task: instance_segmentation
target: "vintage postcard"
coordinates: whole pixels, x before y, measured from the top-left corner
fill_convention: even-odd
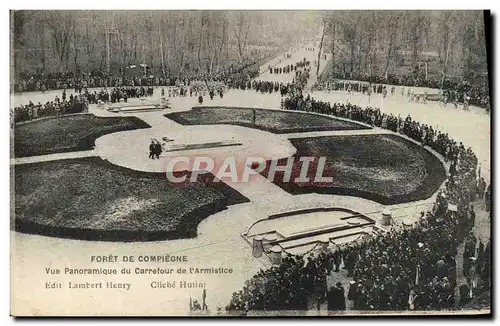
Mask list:
[[[491,314],[491,153],[490,138],[491,28],[489,11],[460,11],[194,10],[10,10],[11,215],[10,220],[11,316],[260,316],[437,315]]]

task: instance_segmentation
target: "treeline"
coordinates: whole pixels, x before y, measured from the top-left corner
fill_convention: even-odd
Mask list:
[[[150,74],[216,73],[224,66],[241,63],[249,59],[256,60],[284,45],[290,46],[299,35],[310,35],[317,34],[317,29],[312,32],[304,20],[304,14],[299,12],[228,11],[48,11],[11,11],[11,44],[13,52],[13,67],[17,76],[20,72],[45,74],[49,73],[107,71],[114,75],[125,73],[124,67],[135,66],[135,70],[142,74],[141,64],[146,64]],[[314,19],[316,14],[312,12],[305,15]]]
[[[411,11],[331,11],[323,14],[325,40],[323,46],[323,53],[331,54],[332,62],[328,73],[357,76],[374,76],[382,78],[392,75],[406,76],[415,80],[414,84],[427,80],[444,80],[444,78],[453,78],[487,86],[487,52],[483,11],[427,11],[413,10]]]

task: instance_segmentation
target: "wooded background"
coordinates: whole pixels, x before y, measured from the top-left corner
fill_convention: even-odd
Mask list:
[[[117,74],[124,66],[146,64],[151,67],[152,74],[175,74],[184,72],[209,73],[218,71],[221,67],[251,59],[260,58],[276,50],[289,47],[307,39],[323,40],[322,52],[331,56],[330,70],[356,75],[369,74],[384,76],[388,74],[412,74],[426,78],[441,78],[445,75],[463,79],[473,83],[485,83],[487,76],[487,54],[485,38],[485,28],[482,11],[412,11],[13,11],[11,15],[11,44],[15,74],[24,71],[28,73],[108,71],[107,43],[109,38],[109,68],[112,74]]]
[[[339,11],[322,13],[325,30],[325,50],[332,56],[332,70],[355,74],[370,74],[381,76],[388,74],[406,75],[411,74],[432,79],[440,78],[445,75],[471,82],[482,83],[487,77],[487,53],[483,11]]]
[[[286,44],[290,46],[300,37],[311,38],[319,31],[310,27],[317,22],[317,12],[281,11],[14,11],[11,16],[14,56],[14,66],[16,71],[40,71],[44,73],[53,72],[107,70],[107,44],[109,36],[110,58],[110,71],[115,74],[122,66],[143,64],[151,66],[154,73],[170,72],[178,73],[184,70],[212,73],[223,65],[233,64],[257,57]]]

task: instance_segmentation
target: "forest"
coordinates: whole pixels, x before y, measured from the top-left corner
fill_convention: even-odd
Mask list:
[[[117,76],[127,66],[147,65],[151,73],[156,75],[216,73],[225,66],[264,58],[313,39],[319,46],[320,53],[330,56],[329,68],[324,72],[355,76],[368,75],[386,76],[393,74],[411,76],[416,79],[438,79],[446,76],[482,85],[487,83],[487,52],[483,11],[258,11],[193,10],[189,11],[56,11],[39,11],[11,11],[11,34],[12,66],[16,75],[22,72],[43,74],[59,72],[84,72],[101,71]]]

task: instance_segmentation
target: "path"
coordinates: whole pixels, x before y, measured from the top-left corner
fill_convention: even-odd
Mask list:
[[[88,151],[71,152],[65,153],[60,153],[44,155],[16,158],[11,158],[11,164],[26,164],[51,161],[66,159],[74,159],[88,157],[97,156],[97,154],[93,149]]]

